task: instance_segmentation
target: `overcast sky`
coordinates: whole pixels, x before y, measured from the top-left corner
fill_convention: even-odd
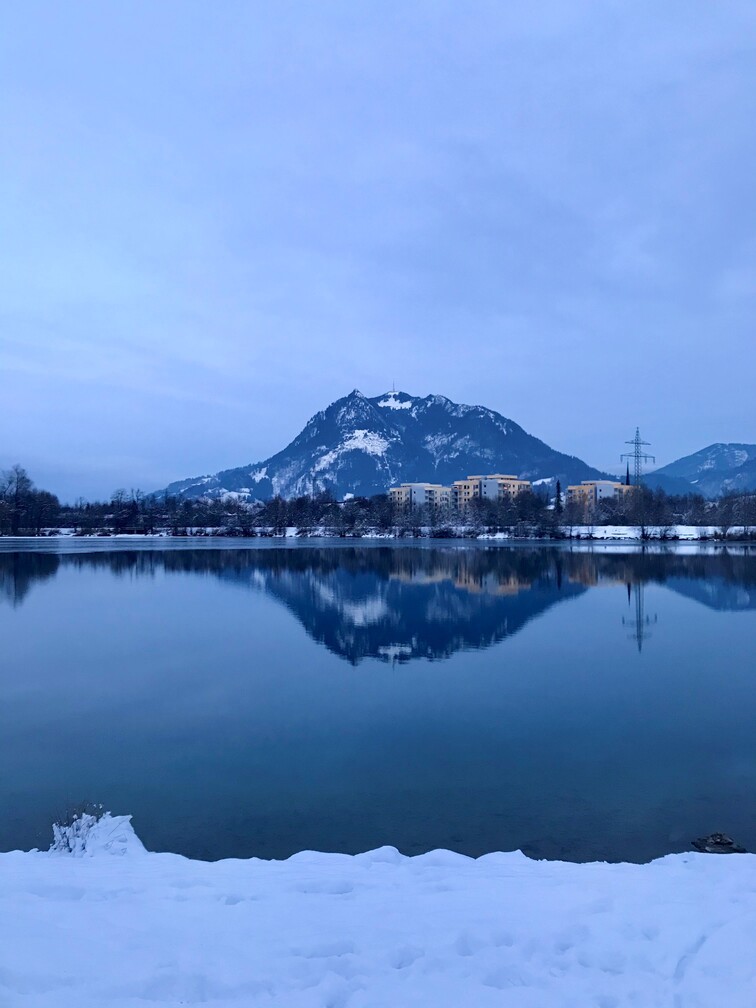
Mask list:
[[[0,30],[0,467],[20,461],[42,485],[68,498],[109,494],[115,487],[156,489],[175,479],[259,460],[282,448],[315,412],[356,386],[369,396],[395,386],[416,395],[434,393],[495,408],[553,446],[611,471],[638,423],[661,464],[717,441],[756,441],[756,339],[756,3],[721,0],[502,2],[219,2],[25,3],[3,8]]]

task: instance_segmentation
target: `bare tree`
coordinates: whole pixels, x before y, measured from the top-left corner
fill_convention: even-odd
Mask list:
[[[4,505],[5,518],[10,535],[16,536],[26,525],[34,486],[25,469],[16,463],[10,470],[5,471],[0,479],[0,492]]]

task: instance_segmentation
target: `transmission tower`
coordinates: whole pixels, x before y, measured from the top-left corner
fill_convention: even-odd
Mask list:
[[[643,448],[651,443],[642,440],[640,435],[639,428],[636,428],[635,437],[631,440],[624,442],[633,447],[633,451],[621,454],[621,460],[632,460],[634,464],[634,475],[633,484],[640,487],[641,481],[643,464],[650,461],[656,462],[655,457],[643,452]]]
[[[634,606],[635,610],[634,617],[622,619],[623,624],[633,627],[634,632],[629,635],[631,640],[635,640],[639,654],[642,650],[643,644],[651,635],[649,627],[657,622],[657,616],[650,617],[645,613],[644,596],[644,585],[638,580],[633,586]],[[630,586],[628,582],[628,605],[630,602]]]

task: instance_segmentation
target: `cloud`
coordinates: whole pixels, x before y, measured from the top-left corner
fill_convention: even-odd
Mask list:
[[[141,3],[99,9],[34,2],[9,12],[0,46],[0,134],[4,240],[0,254],[0,410],[19,421],[2,433],[2,453],[74,474],[82,456],[109,475],[87,478],[88,493],[111,491],[113,458],[128,469],[118,483],[144,485],[264,457],[282,446],[316,410],[355,385],[377,393],[391,384],[493,406],[559,447],[594,459],[610,457],[639,422],[663,460],[716,440],[755,440],[747,366],[732,370],[731,360],[753,362],[752,223],[756,209],[750,169],[756,157],[756,12],[750,3],[622,4],[591,2],[353,5]],[[590,406],[614,392],[611,414]]]

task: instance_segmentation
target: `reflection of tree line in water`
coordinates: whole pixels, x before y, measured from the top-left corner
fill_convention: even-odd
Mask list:
[[[57,554],[11,552],[13,553],[0,553],[0,600],[4,599],[11,602],[14,606],[21,603],[34,584],[52,578],[57,574],[60,564],[60,558]]]
[[[0,552],[0,597],[19,604],[34,584],[54,577],[61,567],[83,570],[106,570],[117,576],[154,577],[159,573],[212,575],[243,582],[252,574],[285,575],[297,574],[326,575],[340,572],[351,577],[363,575],[385,580],[393,578],[410,585],[422,582],[449,580],[461,590],[482,593],[504,593],[538,584],[559,590],[566,580],[587,587],[603,583],[664,583],[671,579],[716,580],[746,588],[756,587],[756,563],[752,554],[722,550],[714,554],[683,555],[674,551],[615,554],[598,554],[547,547],[507,549],[499,547],[477,548],[357,547],[306,547],[275,549],[233,549],[129,550],[88,553],[57,554],[38,551]]]

